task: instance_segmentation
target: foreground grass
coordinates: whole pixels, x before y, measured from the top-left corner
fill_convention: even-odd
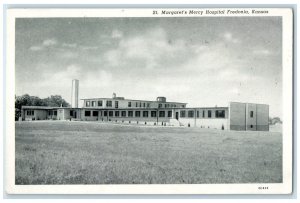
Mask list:
[[[224,131],[209,129],[183,128],[125,126],[92,122],[80,122],[43,121],[39,122],[16,122],[16,161],[16,184],[139,184],[148,183],[152,184],[221,183],[265,183],[282,182],[282,134],[275,132],[248,132]]]

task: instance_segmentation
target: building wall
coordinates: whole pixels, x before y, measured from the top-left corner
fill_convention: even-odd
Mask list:
[[[246,130],[246,105],[245,103],[241,103],[231,102],[229,106],[229,120],[230,130]]]
[[[220,129],[228,130],[228,119],[226,118],[213,118],[209,119],[195,118],[181,118],[177,121],[179,121],[181,125],[193,127],[203,128]]]
[[[262,131],[269,131],[269,106],[264,104],[257,104],[256,108],[257,110],[257,130]]]
[[[47,118],[47,110],[39,109],[29,109],[27,110],[28,109],[24,110],[24,116],[25,120],[29,121],[32,120],[46,120]],[[27,115],[27,111],[34,111],[34,115]]]
[[[256,120],[257,116],[256,111],[256,104],[252,104],[248,103],[246,105],[246,130],[253,131],[257,130],[256,129]]]
[[[98,109],[105,108],[116,108],[116,101],[118,101],[118,107],[119,109],[130,108],[134,109],[135,108],[159,108],[159,104],[162,104],[162,108],[169,108],[174,107],[176,108],[180,107],[184,107],[187,105],[185,104],[179,103],[165,102],[149,101],[127,100],[107,99],[86,99],[85,101],[84,99],[83,107],[86,108],[100,108]],[[107,106],[107,101],[111,101],[112,102],[112,106]],[[98,106],[98,101],[102,101],[102,106]],[[87,102],[86,104],[87,101],[90,102],[90,106],[86,106]],[[92,106],[92,102],[94,101],[95,102],[95,106]],[[128,107],[128,103],[131,102],[131,107]]]

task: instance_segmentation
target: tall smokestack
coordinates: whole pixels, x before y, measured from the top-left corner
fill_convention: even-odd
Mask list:
[[[78,108],[78,100],[79,84],[79,80],[75,79],[73,79],[72,82],[72,88],[71,103],[71,107],[74,108]]]

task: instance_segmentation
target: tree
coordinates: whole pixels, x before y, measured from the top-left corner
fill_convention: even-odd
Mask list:
[[[59,95],[51,95],[50,97],[43,99],[43,101],[46,105],[46,106],[61,107],[59,106],[66,107],[71,106]]]

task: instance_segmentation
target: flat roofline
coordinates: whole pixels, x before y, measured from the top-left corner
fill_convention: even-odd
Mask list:
[[[253,104],[264,105],[268,105],[269,107],[269,104],[261,103],[245,102],[229,102],[230,105],[230,103],[234,103],[247,104]]]
[[[87,98],[83,99],[79,99],[82,100],[104,100],[102,99],[109,100],[113,100],[128,101],[138,101],[147,102],[151,102],[166,103],[173,103],[182,104],[186,104],[188,103],[178,102],[167,102],[169,101],[165,102],[156,101],[152,100],[153,101],[147,100],[141,100],[129,99],[125,99],[109,98]]]

